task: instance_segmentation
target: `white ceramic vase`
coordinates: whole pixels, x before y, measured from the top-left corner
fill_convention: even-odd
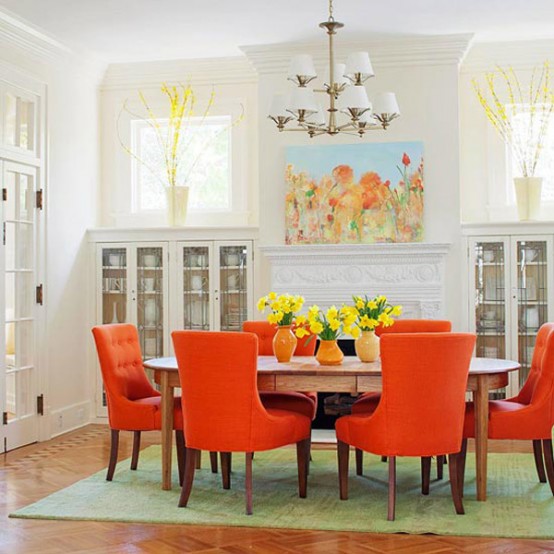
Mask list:
[[[188,186],[175,185],[175,186],[166,186],[167,215],[168,226],[184,226],[187,213],[189,190]]]
[[[542,177],[522,177],[520,178],[514,178],[514,182],[516,195],[516,200],[519,220],[534,220],[539,219],[540,212],[542,185]]]

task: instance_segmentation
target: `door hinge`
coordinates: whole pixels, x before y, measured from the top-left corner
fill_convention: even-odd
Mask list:
[[[8,412],[3,412],[2,421],[3,425],[7,425],[8,423]]]
[[[36,191],[36,208],[42,210],[43,208],[43,191],[44,190],[40,189]]]
[[[41,395],[37,396],[37,414],[43,416],[44,414],[44,396],[43,394],[39,394]]]
[[[36,287],[36,303],[40,305],[43,305],[43,284],[41,284]]]
[[[2,188],[2,201],[7,201],[8,197],[8,192],[7,188]]]

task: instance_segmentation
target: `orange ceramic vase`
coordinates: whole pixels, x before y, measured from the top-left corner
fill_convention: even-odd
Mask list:
[[[278,362],[283,363],[289,362],[295,350],[297,343],[297,338],[293,333],[290,326],[279,326],[277,331],[273,339],[273,350]]]
[[[377,360],[380,352],[379,347],[379,337],[376,336],[375,331],[366,330],[361,332],[361,334],[355,341],[354,345],[356,354],[362,362],[373,362]]]
[[[317,352],[316,357],[317,361],[322,365],[340,365],[342,362],[344,357],[343,353],[340,349],[336,340],[320,340],[319,348]]]

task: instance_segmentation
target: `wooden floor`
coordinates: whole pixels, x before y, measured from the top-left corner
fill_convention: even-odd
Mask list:
[[[351,554],[395,552],[403,554],[428,553],[497,553],[526,554],[542,552],[554,552],[554,541],[490,539],[362,533],[307,531],[168,525],[148,525],[113,523],[49,521],[8,519],[8,513],[69,485],[107,466],[109,450],[109,432],[105,426],[91,425],[83,429],[45,443],[34,445],[0,456],[0,553],[12,554],[27,553],[55,554],[62,553],[150,553],[161,554],[183,552],[199,554],[227,553],[232,554],[250,553],[259,554],[292,553]],[[120,457],[130,457],[131,433],[122,433]],[[493,445],[493,450],[530,451],[526,444]],[[159,441],[159,433],[145,433],[143,447]]]

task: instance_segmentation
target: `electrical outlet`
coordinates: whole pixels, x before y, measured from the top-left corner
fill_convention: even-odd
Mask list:
[[[57,422],[58,430],[62,430],[63,428],[63,416],[62,414],[58,414],[57,418]]]

